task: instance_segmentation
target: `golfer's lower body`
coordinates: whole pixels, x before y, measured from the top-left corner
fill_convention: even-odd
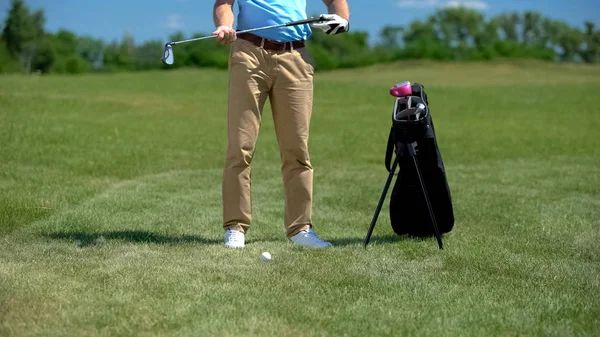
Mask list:
[[[223,225],[226,231],[225,240],[225,247],[243,247],[245,234],[250,228],[252,219],[251,198],[251,165],[260,128],[263,108],[268,97],[270,99],[276,135],[279,144],[285,201],[284,222],[287,238],[297,244],[315,247],[327,247],[331,244],[318,238],[312,228],[313,169],[310,161],[308,149],[308,139],[313,100],[313,82],[314,68],[308,51],[301,45],[297,48],[292,48],[288,42],[288,49],[272,50],[268,43],[256,38],[251,42],[240,36],[232,43],[229,59],[228,144],[223,179]]]

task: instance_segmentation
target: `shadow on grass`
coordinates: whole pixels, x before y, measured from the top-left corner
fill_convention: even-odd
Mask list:
[[[222,240],[208,239],[199,236],[191,235],[170,236],[158,234],[147,231],[109,231],[111,232],[97,233],[71,232],[60,232],[44,234],[45,237],[62,240],[74,240],[79,247],[86,247],[101,244],[106,240],[119,240],[136,243],[150,243],[167,245],[186,244],[222,244]]]
[[[405,236],[389,235],[386,236],[372,236],[369,245],[393,244],[402,241],[409,239]],[[327,241],[331,242],[335,246],[344,246],[363,245],[365,237],[355,237],[351,238],[328,239]]]
[[[431,241],[435,243],[435,239],[432,237],[419,237],[404,235],[401,236],[397,235],[375,236],[374,234],[371,238],[368,246],[377,245],[385,245],[394,244],[405,241],[415,241],[413,242]],[[352,246],[357,245],[364,246],[364,237],[359,238],[355,237],[356,238],[349,238],[331,239],[326,241],[330,242],[335,246]]]

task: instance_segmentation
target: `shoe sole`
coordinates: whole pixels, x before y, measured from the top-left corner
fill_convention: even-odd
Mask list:
[[[293,244],[301,247],[316,248],[327,248],[332,247],[332,244],[326,245],[310,245],[302,244],[291,241]]]
[[[225,244],[224,247],[227,248],[244,248],[244,246],[229,245]]]

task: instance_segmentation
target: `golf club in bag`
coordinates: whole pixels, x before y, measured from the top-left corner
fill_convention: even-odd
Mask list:
[[[430,112],[428,98],[423,85],[417,83],[401,82],[390,89],[390,94],[396,98],[392,116],[392,127],[389,133],[385,162],[389,175],[363,245],[368,245],[381,209],[397,167],[401,167],[390,198],[390,220],[394,232],[399,235],[407,234],[413,237],[423,237],[436,236],[439,248],[443,250],[442,234],[452,231],[454,224],[454,217],[450,191]],[[393,153],[395,157],[392,165]]]
[[[293,26],[318,22],[323,22],[332,20],[326,18],[322,15],[318,16],[320,17],[315,17],[302,20],[288,22],[283,24],[255,28],[236,32],[237,35],[247,33],[271,29]],[[173,41],[166,44],[164,50],[162,60],[164,64],[170,65],[174,65],[174,60],[173,45],[203,40],[215,38],[217,37],[214,35],[184,40],[178,41]]]

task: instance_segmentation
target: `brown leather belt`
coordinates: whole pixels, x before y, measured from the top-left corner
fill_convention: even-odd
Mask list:
[[[238,35],[238,37],[247,41],[251,42],[257,46],[262,46],[264,49],[278,51],[288,51],[292,49],[292,47],[295,49],[301,48],[305,46],[305,41],[301,40],[290,42],[280,42],[267,39],[258,36],[250,33],[245,33]]]

